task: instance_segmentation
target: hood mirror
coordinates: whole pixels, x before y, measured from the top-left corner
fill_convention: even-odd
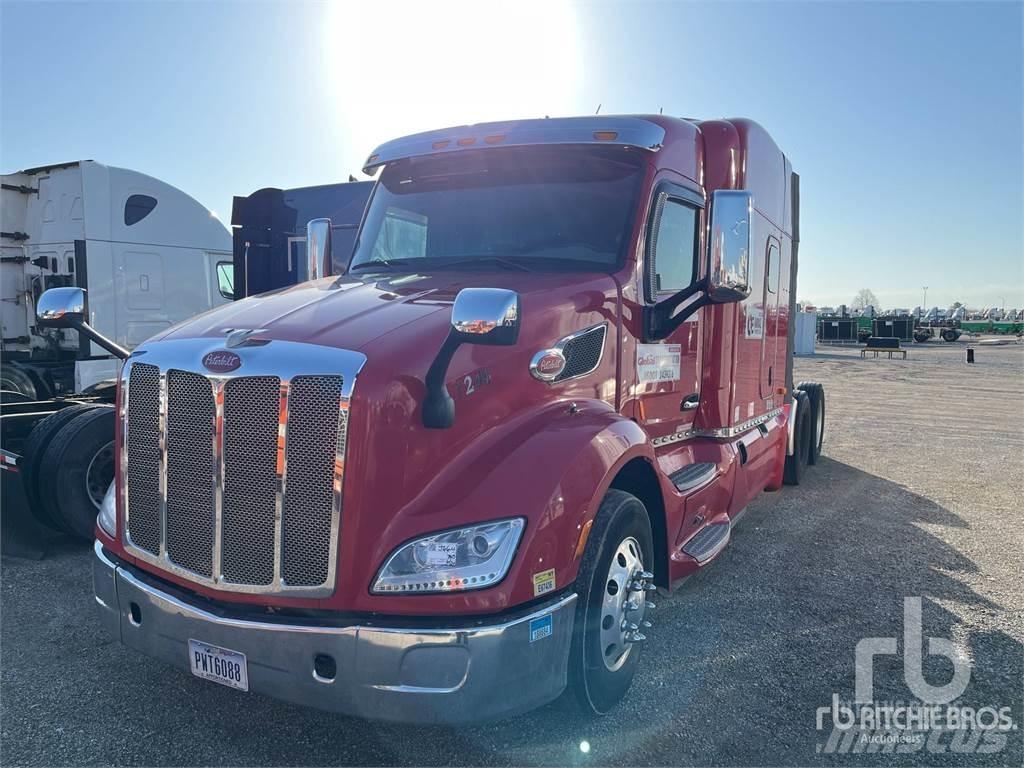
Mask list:
[[[749,271],[749,257],[751,250],[752,196],[750,192],[735,190],[718,190],[713,193],[709,239],[709,262],[707,296],[712,303],[725,303],[739,301],[748,297],[751,291]]]
[[[307,280],[316,280],[330,273],[332,262],[332,223],[330,218],[311,219],[307,224]]]
[[[74,329],[114,355],[122,359],[128,358],[129,351],[104,336],[86,322],[87,313],[87,294],[85,288],[75,287],[58,287],[45,290],[36,303],[36,326],[44,328],[65,328]]]
[[[464,343],[473,344],[510,346],[517,342],[520,325],[520,300],[518,294],[511,290],[492,288],[464,288],[457,294],[452,310],[451,329],[425,377],[426,391],[422,407],[422,420],[425,427],[433,429],[443,429],[451,427],[454,421],[455,407],[445,382],[449,365],[458,347]]]
[[[515,291],[493,288],[464,288],[458,294],[453,305],[452,316],[452,331],[457,334],[463,343],[470,343],[492,345],[513,345],[517,340],[519,328],[519,297]]]

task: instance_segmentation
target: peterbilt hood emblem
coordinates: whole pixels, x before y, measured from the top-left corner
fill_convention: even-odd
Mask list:
[[[202,365],[209,370],[216,373],[227,373],[235,370],[239,368],[242,362],[240,357],[236,353],[226,350],[216,350],[206,354],[202,359]]]

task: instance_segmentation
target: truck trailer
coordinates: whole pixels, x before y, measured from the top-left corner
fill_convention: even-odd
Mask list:
[[[180,321],[230,300],[231,240],[227,229],[201,204],[176,187],[142,173],[86,160],[26,169],[2,176],[2,280],[0,374],[3,467],[20,475],[30,511],[44,524],[92,540],[95,516],[113,476],[114,402],[116,381],[122,357],[142,341]],[[80,328],[51,328],[38,321],[36,303],[47,289],[77,286],[88,296]]]
[[[331,269],[331,222],[318,218],[307,225],[309,282],[223,307],[155,336],[132,352],[121,372],[118,391],[117,481],[103,501],[96,528],[94,587],[102,625],[124,645],[217,684],[357,716],[412,722],[452,723],[499,718],[532,709],[564,694],[588,713],[608,713],[626,694],[655,623],[654,598],[714,562],[748,504],[762,492],[798,484],[823,447],[825,400],[820,384],[793,382],[792,335],[799,235],[799,183],[789,161],[764,129],[747,119],[701,121],[644,115],[541,119],[460,127],[413,135],[383,144],[366,159],[365,172],[378,175],[344,274],[318,275]],[[80,290],[45,295],[48,323],[75,322]]]

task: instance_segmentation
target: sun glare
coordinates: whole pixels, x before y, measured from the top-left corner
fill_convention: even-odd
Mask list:
[[[355,156],[363,158],[380,142],[417,131],[475,122],[568,114],[572,109],[578,66],[577,27],[573,8],[566,2],[551,0],[545,3],[449,2],[366,2],[331,3],[324,46],[338,133],[354,144]]]

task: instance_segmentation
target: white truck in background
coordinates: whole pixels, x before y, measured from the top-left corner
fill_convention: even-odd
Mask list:
[[[206,208],[177,187],[144,174],[91,161],[79,161],[33,168],[2,176],[0,251],[0,376],[3,467],[19,472],[30,511],[45,524],[91,539],[93,522],[113,472],[113,387],[122,354],[163,329],[233,298],[232,238],[227,228]],[[36,318],[36,303],[43,291],[55,287],[85,288],[87,323],[98,332],[93,338],[76,331],[41,327]]]

